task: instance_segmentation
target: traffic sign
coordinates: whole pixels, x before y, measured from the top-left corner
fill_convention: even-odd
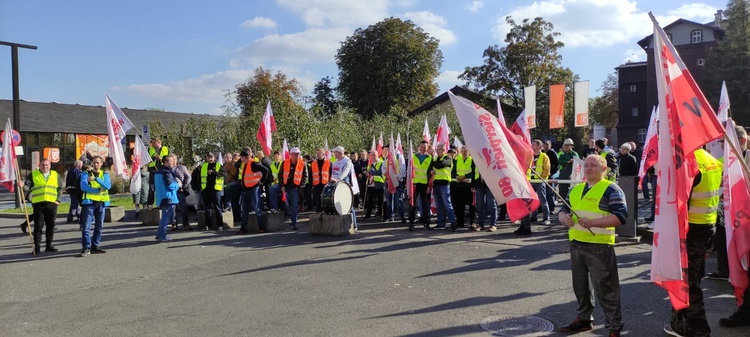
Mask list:
[[[12,133],[11,132],[11,137],[12,141],[11,141],[13,146],[17,146],[20,145],[21,141],[21,138],[20,133],[13,129],[11,129]],[[0,132],[0,139],[4,139],[5,133],[5,131],[4,130],[1,134]]]

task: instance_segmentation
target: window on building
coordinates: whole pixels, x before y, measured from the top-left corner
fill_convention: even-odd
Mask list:
[[[637,117],[639,113],[639,108],[637,107],[633,107],[631,111],[632,118],[633,117]]]
[[[633,93],[637,92],[637,86],[634,84],[633,84],[629,86],[629,92]]]
[[[704,66],[705,64],[705,59],[697,59],[697,66]]]
[[[638,129],[638,142],[641,144],[645,144],[646,140],[647,133],[647,129]]]
[[[667,33],[668,39],[671,41],[669,42],[673,42],[672,38],[672,34],[671,33]]]
[[[698,43],[702,42],[702,31],[700,30],[693,30],[691,33],[691,43]]]

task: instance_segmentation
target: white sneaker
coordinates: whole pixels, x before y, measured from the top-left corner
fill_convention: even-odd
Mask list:
[[[545,225],[549,225],[552,223],[548,220],[545,221],[541,224]]]
[[[655,225],[654,226],[654,222],[651,222],[650,224],[645,227],[648,229],[654,229]]]

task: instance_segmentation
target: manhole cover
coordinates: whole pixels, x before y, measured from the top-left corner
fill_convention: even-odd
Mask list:
[[[546,336],[554,330],[554,326],[550,321],[534,316],[524,316],[507,315],[503,316],[494,316],[484,319],[480,325],[483,329],[498,336],[523,336],[527,337]]]

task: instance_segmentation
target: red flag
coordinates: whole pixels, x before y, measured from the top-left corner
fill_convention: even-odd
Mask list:
[[[658,111],[656,105],[652,111],[650,122],[647,133],[645,144],[643,149],[639,172],[640,179],[644,179],[646,172],[658,161],[658,146],[657,139]]]
[[[742,297],[749,284],[748,274],[746,269],[750,261],[750,215],[747,211],[747,207],[750,203],[750,182],[741,165],[742,158],[737,156],[728,144],[724,144],[723,155],[725,165],[723,173],[724,207],[725,224],[726,232],[727,253],[730,275],[730,281],[733,286],[738,306],[743,304],[743,300],[750,300]],[[736,149],[741,149],[734,128],[735,124],[732,119],[728,117],[726,127],[726,137],[734,144]]]
[[[522,137],[525,142],[531,144],[531,138],[529,129],[528,120],[525,109],[523,110],[515,122],[511,127],[510,130],[515,134]]]
[[[382,152],[384,144],[382,132],[381,131],[378,141],[376,149],[377,154],[378,158],[380,156],[382,156],[383,152]]]
[[[446,150],[449,148],[450,144],[449,133],[450,135],[451,131],[447,123],[446,115],[442,115],[436,134],[437,144],[441,143],[445,145]]]
[[[9,191],[14,192],[14,184],[16,180],[16,172],[14,168],[14,164],[16,159],[15,148],[12,143],[13,130],[12,129],[10,119],[8,119],[3,133],[2,146],[2,153],[0,156],[0,185],[8,189]]]
[[[397,187],[399,186],[398,175],[400,167],[396,161],[396,148],[395,150],[393,135],[391,135],[389,150],[386,166],[387,177],[387,186],[388,192],[392,194],[396,192]]]
[[[527,171],[534,157],[533,149],[529,143],[524,141],[522,137],[511,132],[506,126],[501,124],[501,127],[505,136],[513,151],[518,161],[521,166],[523,172]]]
[[[526,178],[526,171],[515,156],[509,155],[513,151],[511,142],[506,135],[497,119],[486,110],[468,100],[454,95],[448,92],[459,122],[464,139],[473,156],[475,165],[495,198],[498,204],[507,203],[508,213],[512,221],[520,219],[539,207],[540,202],[530,183]]]
[[[270,99],[269,98],[267,105],[265,113],[267,113],[270,117],[270,131],[273,132],[277,131],[277,128],[271,105]]]
[[[651,280],[666,289],[674,310],[686,308],[689,304],[687,277],[686,235],[688,230],[687,205],[694,177],[697,172],[694,151],[703,145],[721,136],[724,131],[715,114],[671,43],[666,34],[657,23],[653,15],[648,13],[654,25],[653,39],[659,104],[658,161],[657,203],[652,255]]]
[[[266,155],[270,155],[271,151],[272,142],[271,133],[271,127],[269,111],[268,109],[264,112],[256,137],[260,144],[263,150]],[[269,108],[270,106],[270,100],[269,102]]]
[[[551,129],[564,128],[564,108],[565,88],[565,84],[559,84],[555,85],[550,85],[550,124],[549,128]]]

